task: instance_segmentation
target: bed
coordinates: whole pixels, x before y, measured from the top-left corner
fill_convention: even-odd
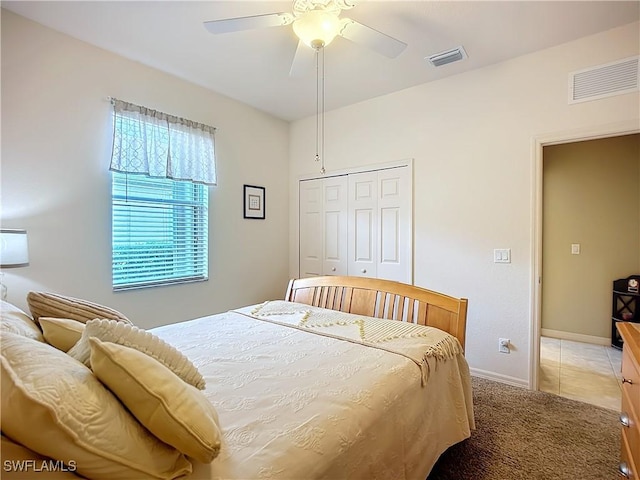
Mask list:
[[[425,479],[438,458],[448,447],[469,437],[474,425],[470,377],[464,354],[467,300],[392,281],[338,276],[290,280],[284,299],[271,301],[153,329],[148,332],[188,357],[207,385],[201,392],[212,407],[221,437],[212,461],[203,462],[187,456],[190,465],[163,478],[216,479],[335,479],[340,478]],[[9,406],[3,395],[3,434],[16,441],[17,427],[4,431],[11,421],[5,413]],[[32,449],[45,457],[57,458],[38,444]]]

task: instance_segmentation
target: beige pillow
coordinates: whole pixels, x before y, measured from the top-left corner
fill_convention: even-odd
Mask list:
[[[61,461],[68,465],[75,464],[79,475],[93,479],[127,480],[147,478],[168,479],[192,472],[192,465],[180,452],[162,442],[148,432],[92,373],[89,369],[66,354],[47,344],[6,332],[1,342],[1,417],[2,431],[15,441],[39,454]]]
[[[39,322],[43,330],[44,338],[46,342],[60,350],[66,352],[74,346],[79,341],[85,328],[85,323],[70,319],[45,317],[40,317]]]
[[[52,293],[38,292],[28,292],[27,299],[29,307],[35,321],[38,322],[40,317],[66,318],[76,320],[85,323],[96,318],[104,318],[116,320],[127,323],[132,323],[128,318],[118,311],[102,305],[84,300]]]
[[[100,381],[108,387],[143,425],[158,438],[183,453],[204,463],[210,463],[219,453],[221,436],[218,425],[218,413],[201,391],[183,381],[169,369],[151,357],[134,349],[113,343],[100,341],[91,337],[91,363],[94,373]]]
[[[0,308],[0,329],[2,333],[6,332],[10,332],[44,342],[44,338],[42,332],[38,326],[29,315],[16,306],[5,301],[1,301]]]
[[[88,322],[80,340],[67,352],[72,357],[90,367],[90,359],[91,347],[88,338],[95,337],[102,341],[115,343],[134,348],[152,357],[167,367],[186,382],[201,390],[205,388],[205,381],[200,373],[190,360],[173,346],[151,333],[132,325],[112,320],[102,319],[96,319]]]

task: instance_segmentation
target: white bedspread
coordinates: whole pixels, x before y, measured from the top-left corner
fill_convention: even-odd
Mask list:
[[[205,393],[219,413],[223,441],[220,456],[208,465],[194,463],[193,479],[337,479],[342,478],[425,479],[438,457],[447,447],[468,437],[474,427],[469,369],[463,356],[455,351],[443,356],[441,348],[430,351],[426,384],[414,343],[420,343],[425,353],[449,334],[433,329],[429,332],[409,331],[400,325],[398,335],[388,335],[388,329],[380,320],[319,309],[305,305],[273,302],[267,306],[261,305],[153,329],[154,333],[180,349],[199,369],[207,383]],[[414,353],[406,355],[392,352],[396,343]],[[305,311],[311,310],[314,316],[305,318]],[[374,336],[363,337],[363,328]],[[282,313],[283,306],[293,310]],[[264,319],[251,317],[262,314]],[[396,325],[400,322],[384,321]]]

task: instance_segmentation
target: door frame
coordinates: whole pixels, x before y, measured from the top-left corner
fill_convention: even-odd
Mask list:
[[[337,170],[329,171],[323,174],[321,173],[315,173],[305,174],[298,176],[297,181],[298,182],[306,180],[311,180],[351,174],[368,172],[388,169],[408,166],[413,174],[413,158],[408,158],[406,159],[382,163],[365,165]]]
[[[529,389],[538,390],[539,386],[539,371],[540,353],[539,342],[541,330],[542,292],[542,253],[543,179],[543,148],[546,146],[620,136],[640,133],[640,123],[638,119],[584,128],[568,131],[541,134],[532,138],[532,182],[531,189],[532,217],[531,240],[532,250],[531,254],[530,309],[531,326],[530,335],[529,376]]]

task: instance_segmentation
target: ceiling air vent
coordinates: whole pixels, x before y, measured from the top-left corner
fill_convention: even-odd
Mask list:
[[[639,57],[636,56],[574,72],[569,74],[569,104],[594,100],[616,95],[626,94],[639,90]]]
[[[425,58],[425,59],[429,61],[433,66],[438,67],[461,60],[467,58],[466,52],[462,46],[460,46],[453,49],[435,54]]]

